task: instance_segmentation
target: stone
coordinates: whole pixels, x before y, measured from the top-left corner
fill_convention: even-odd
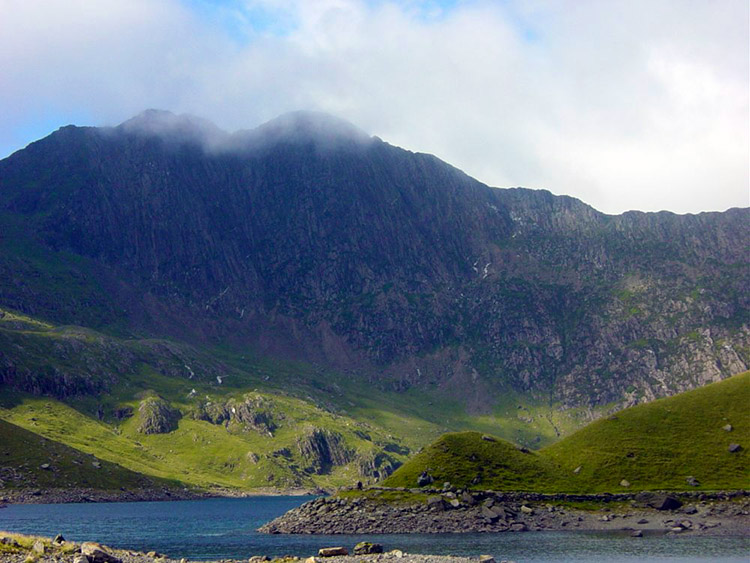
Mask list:
[[[480,514],[484,519],[492,523],[498,520],[500,516],[496,511],[489,507],[483,506],[481,509]]]
[[[727,425],[723,426],[723,430],[729,432],[733,431],[733,426],[730,424],[725,424]]]
[[[526,505],[522,505],[520,508],[521,512],[531,515],[534,513],[533,509],[529,507]]]
[[[659,493],[643,492],[636,495],[635,499],[637,502],[649,507],[659,510],[676,510],[682,506],[682,502],[674,497],[665,494]]]
[[[447,481],[443,483],[443,490],[446,491],[451,489],[451,483]]]
[[[698,510],[695,506],[691,505],[684,507],[682,511],[684,514],[688,514],[691,515],[695,514],[699,511]]]
[[[625,479],[622,479],[619,484],[622,487],[628,488],[631,485],[629,481]]]
[[[493,437],[489,435],[482,435],[481,439],[485,441],[492,442],[496,442],[496,439]]]
[[[389,551],[387,554],[397,558],[403,558],[404,554],[403,551],[396,549]]]
[[[269,557],[264,555],[265,556],[254,556],[249,558],[249,563],[263,563],[271,560]],[[310,560],[314,560],[312,561],[306,561],[306,563],[315,563],[318,561],[313,557],[311,557],[307,559]]]
[[[649,520],[645,519],[642,519],[638,520],[637,524],[645,524],[649,523]]]
[[[437,495],[431,496],[427,498],[426,502],[429,509],[434,510],[443,511],[445,508],[445,502],[442,496]]]
[[[418,487],[423,487],[433,483],[434,481],[433,477],[426,471],[423,471],[417,479],[417,483]]]
[[[380,544],[368,542],[361,542],[356,544],[353,551],[353,555],[361,555],[376,554],[383,553],[383,546]]]
[[[700,482],[693,476],[690,476],[686,477],[686,483],[690,486],[696,487],[700,485]]]
[[[36,540],[32,547],[32,552],[36,553],[37,554],[43,554],[46,552],[46,548],[44,544],[41,540]]]
[[[522,522],[515,522],[510,525],[509,530],[515,532],[524,532],[528,530],[528,528],[526,524]]]
[[[461,505],[460,501],[457,499],[453,499],[449,501],[449,505],[453,508],[456,509],[460,507]]]
[[[635,530],[631,533],[631,537],[643,537],[643,532],[640,530]]]
[[[320,560],[317,558],[313,556],[312,556],[305,559],[304,563],[319,563]],[[254,558],[251,558],[250,561],[252,563]]]
[[[579,474],[582,468],[583,467],[579,465],[579,466],[574,469],[573,472],[575,475]]]
[[[44,463],[40,465],[40,468],[44,470],[49,470],[51,467],[52,466],[48,463]]]
[[[85,542],[81,544],[81,554],[85,556],[90,563],[122,563],[121,559],[118,558],[111,554],[105,546],[94,542]]]
[[[73,559],[73,563],[89,563],[89,561],[87,557],[82,555],[76,555]]]
[[[496,563],[496,561],[493,556],[489,555],[480,555],[479,560],[480,563]]]
[[[734,453],[739,452],[742,448],[740,444],[735,443],[731,443],[728,448],[729,453]]]
[[[51,542],[55,545],[63,545],[66,541],[62,534],[57,534]]]
[[[348,550],[344,547],[339,546],[335,547],[322,548],[318,550],[318,556],[323,557],[343,556],[348,555]]]

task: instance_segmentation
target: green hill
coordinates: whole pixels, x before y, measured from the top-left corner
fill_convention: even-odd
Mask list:
[[[455,486],[482,489],[547,492],[620,492],[636,490],[696,490],[741,489],[750,487],[750,476],[747,450],[750,444],[750,371],[673,397],[626,409],[610,417],[598,420],[559,442],[537,452],[520,449],[503,440],[494,440],[475,432],[447,434],[418,454],[382,483],[386,486],[415,488],[419,474],[426,471],[440,487],[445,480]],[[741,450],[729,452],[729,444],[740,444]],[[696,484],[687,483],[691,476]]]
[[[149,477],[126,469],[116,464],[105,461],[55,441],[47,439],[0,419],[0,489],[33,488],[91,488],[101,490],[116,490],[122,487],[129,489],[167,487],[174,487],[176,483]]]

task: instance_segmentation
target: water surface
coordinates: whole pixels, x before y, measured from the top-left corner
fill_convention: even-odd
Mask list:
[[[214,499],[191,501],[39,505],[12,505],[0,510],[0,530],[51,536],[61,532],[70,541],[92,540],[116,547],[164,553],[172,557],[195,560],[227,558],[242,559],[254,555],[287,555],[307,556],[315,554],[320,547],[343,545],[350,548],[359,541],[373,541],[383,544],[386,550],[398,548],[413,553],[468,555],[493,554],[497,560],[510,559],[518,563],[585,562],[661,562],[670,561],[746,563],[750,560],[750,537],[648,536],[634,539],[625,534],[572,532],[542,532],[487,534],[434,534],[303,536],[258,534],[254,531],[263,524],[313,497],[251,497],[242,499]]]

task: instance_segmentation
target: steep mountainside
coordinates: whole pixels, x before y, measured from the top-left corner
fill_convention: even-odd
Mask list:
[[[222,343],[235,349],[320,364],[388,390],[427,389],[460,398],[473,413],[490,412],[507,392],[521,393],[569,407],[628,404],[674,393],[745,370],[750,364],[750,213],[747,209],[694,215],[628,213],[609,217],[574,199],[531,190],[489,188],[434,157],[397,148],[332,117],[308,113],[288,114],[255,130],[229,135],[196,118],[149,111],[113,129],[65,127],[0,162],[0,213],[5,227],[0,234],[0,306],[55,323],[80,325],[122,337],[161,337],[207,347]],[[17,368],[25,363],[23,348],[0,346],[0,381],[31,392],[39,373]],[[66,386],[78,368],[46,391],[62,396],[88,390]]]

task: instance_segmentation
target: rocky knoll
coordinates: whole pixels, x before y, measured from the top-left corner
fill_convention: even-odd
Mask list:
[[[436,490],[427,493],[390,490],[396,495],[387,500],[382,497],[361,495],[320,498],[308,502],[260,528],[265,533],[320,534],[517,532],[547,530],[645,530],[678,533],[689,532],[717,534],[743,532],[750,523],[750,499],[746,491],[723,493],[683,493],[678,495],[658,493],[583,495],[518,493],[500,493],[492,491]]]
[[[392,389],[437,387],[465,402],[473,412],[488,412],[503,388],[552,398],[567,406],[631,404],[669,395],[746,370],[750,364],[749,209],[681,216],[668,213],[605,215],[574,199],[534,190],[489,188],[434,157],[402,150],[331,117],[305,113],[286,116],[253,131],[229,135],[197,119],[161,112],[148,112],[116,128],[65,127],[0,162],[0,210],[4,226],[0,251],[0,305],[57,322],[195,342],[227,342],[265,354],[316,362],[361,375],[363,380]],[[112,381],[87,379],[69,387],[36,381],[67,379],[49,366],[27,370],[24,352],[0,339],[0,380],[32,392],[63,394],[104,393]]]

